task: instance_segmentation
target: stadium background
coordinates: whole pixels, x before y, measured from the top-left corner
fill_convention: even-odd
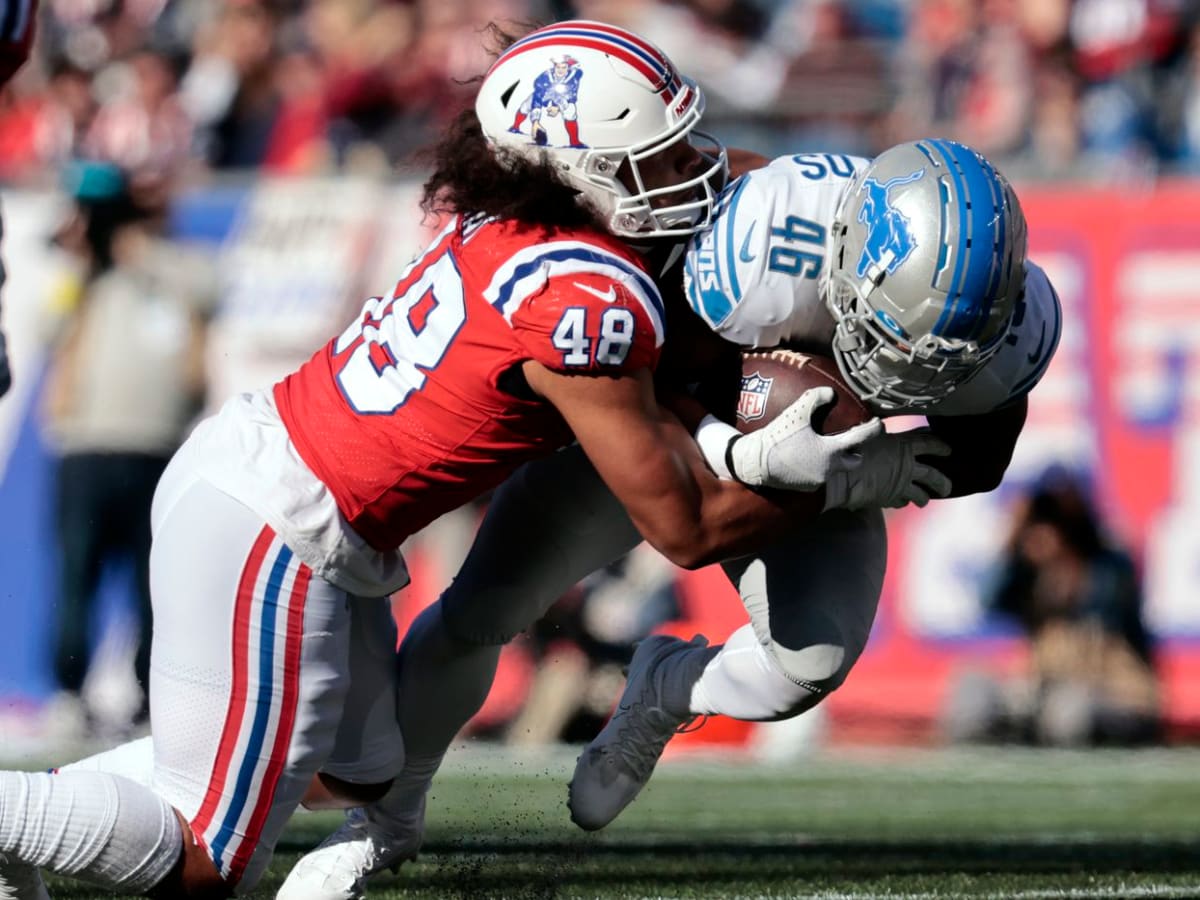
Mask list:
[[[37,54],[0,103],[0,173],[4,178],[5,322],[17,385],[0,406],[0,696],[4,700],[3,739],[17,743],[50,690],[48,634],[54,588],[50,499],[52,455],[38,425],[37,400],[45,366],[44,319],[65,274],[60,254],[47,241],[69,204],[62,177],[77,159],[102,159],[170,182],[174,192],[172,231],[210,251],[222,288],[209,349],[211,408],[234,391],[269,384],[337,330],[362,297],[384,290],[428,234],[416,206],[421,170],[407,155],[430,138],[470,86],[458,83],[486,66],[479,27],[489,19],[592,17],[623,24],[655,40],[710,92],[708,128],[729,144],[767,152],[869,153],[910,136],[941,135],[968,141],[995,159],[1017,184],[1030,223],[1031,249],[1059,289],[1067,322],[1058,356],[1031,400],[1030,418],[1005,485],[995,493],[892,514],[890,567],[883,603],[867,654],[822,713],[829,741],[928,741],[951,676],[966,661],[989,660],[1014,670],[1022,665],[1022,642],[980,607],[980,581],[999,550],[1013,499],[1053,464],[1088,474],[1106,519],[1142,564],[1149,624],[1159,637],[1170,736],[1182,740],[1200,727],[1200,608],[1192,599],[1200,568],[1200,376],[1200,184],[1188,178],[1200,160],[1200,12],[1186,0],[734,0],[560,3],[342,0],[276,4],[250,0],[60,0],[46,4]],[[718,572],[679,576],[688,618],[669,627],[720,636],[745,617]],[[445,548],[426,541],[413,546],[414,586],[396,601],[402,621],[436,595]],[[104,644],[120,665],[127,571],[106,580]],[[753,727],[713,723],[689,741],[753,741]],[[501,688],[519,691],[524,675],[510,667]]]

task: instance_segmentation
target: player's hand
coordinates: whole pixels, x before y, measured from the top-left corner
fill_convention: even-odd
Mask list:
[[[910,502],[922,508],[933,498],[948,496],[952,486],[949,478],[931,464],[921,461],[920,456],[949,456],[952,448],[926,428],[921,428],[895,434],[881,433],[861,446],[861,456],[858,465],[831,473],[826,486],[826,510],[837,508],[856,509],[902,507]]]
[[[734,439],[727,448],[726,459],[730,471],[736,479],[747,485],[805,491],[813,491],[825,484],[836,473],[861,467],[859,451],[870,440],[882,434],[882,423],[877,417],[835,435],[822,435],[813,429],[812,420],[816,410],[834,401],[835,391],[829,387],[816,387],[806,391],[772,421],[760,430]]]

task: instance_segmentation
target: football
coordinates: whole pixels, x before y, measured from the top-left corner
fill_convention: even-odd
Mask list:
[[[822,434],[837,434],[869,419],[872,414],[843,379],[833,358],[786,349],[746,351],[742,356],[741,387],[737,402],[735,425],[743,433],[750,433],[763,427],[807,390],[814,387],[829,386],[835,390],[835,402],[819,409],[814,418],[814,429]]]

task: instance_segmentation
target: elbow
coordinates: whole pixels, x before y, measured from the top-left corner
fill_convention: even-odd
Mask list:
[[[673,553],[663,553],[673,564],[682,569],[693,571],[719,561],[724,557],[707,553],[699,553],[692,547]]]
[[[999,467],[981,467],[952,480],[951,497],[960,497],[990,492],[996,489],[1002,482],[1007,469],[1006,465]]]
[[[657,540],[648,538],[648,542],[675,566],[687,570],[696,570],[716,561],[695,544],[675,539],[669,540]]]
[[[643,533],[649,543],[674,565],[684,570],[696,570],[725,559],[732,555],[731,549],[714,541],[713,537],[698,527],[689,529],[674,529],[668,534],[653,534]]]

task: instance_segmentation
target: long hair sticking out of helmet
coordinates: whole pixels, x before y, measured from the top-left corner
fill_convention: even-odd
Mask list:
[[[467,109],[460,112],[443,134],[433,151],[433,171],[424,183],[421,208],[428,215],[458,213],[466,217],[479,215],[506,219],[541,228],[592,226],[603,231],[605,224],[589,205],[578,203],[579,192],[565,182],[548,162],[497,151],[484,138],[474,109]]]

